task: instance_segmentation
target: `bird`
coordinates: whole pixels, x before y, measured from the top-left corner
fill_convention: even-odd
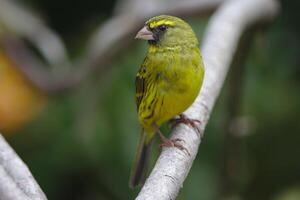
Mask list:
[[[177,122],[181,122],[195,126],[195,123],[200,121],[187,118],[183,113],[195,100],[201,88],[205,72],[199,47],[199,43],[195,33],[189,24],[182,19],[174,16],[166,15],[159,15],[152,18],[145,22],[144,26],[136,35],[136,39],[146,40],[148,43],[148,51],[137,73],[135,80],[136,91],[135,96],[139,122],[142,128],[140,139],[138,143],[134,164],[132,168],[129,186],[132,188],[143,184],[146,178],[154,136],[158,133],[162,141],[161,146],[170,147],[176,147],[182,150],[187,150],[184,146],[180,144],[181,139],[175,139],[171,140],[164,136],[159,128],[164,123],[173,119],[179,115]]]

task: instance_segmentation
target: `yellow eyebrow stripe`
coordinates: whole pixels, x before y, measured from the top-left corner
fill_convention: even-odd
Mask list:
[[[159,20],[161,21],[156,21],[152,22],[149,24],[150,28],[160,27],[158,26],[163,25],[173,26],[176,24],[172,21],[166,20]]]

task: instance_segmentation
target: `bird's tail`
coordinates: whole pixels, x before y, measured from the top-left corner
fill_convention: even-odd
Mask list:
[[[134,164],[131,173],[130,182],[129,184],[131,188],[133,188],[144,183],[145,181],[150,162],[151,155],[151,151],[153,144],[153,135],[149,140],[149,134],[147,134],[143,129],[142,132],[140,140],[137,147]]]

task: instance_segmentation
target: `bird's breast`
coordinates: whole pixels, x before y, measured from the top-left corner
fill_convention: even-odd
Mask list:
[[[145,75],[147,80],[147,89],[139,109],[139,117],[144,128],[149,127],[155,122],[158,126],[186,110],[194,101],[198,94],[202,83],[203,73],[199,50],[192,51],[183,53],[182,52],[156,53],[147,57],[147,74]]]

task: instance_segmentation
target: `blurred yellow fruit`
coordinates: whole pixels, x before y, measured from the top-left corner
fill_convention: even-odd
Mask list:
[[[14,63],[8,58],[4,52],[0,50],[0,132],[3,134],[11,133],[15,131],[20,128],[34,118],[41,110],[41,109],[45,104],[46,97],[35,87],[34,87],[16,67]]]

